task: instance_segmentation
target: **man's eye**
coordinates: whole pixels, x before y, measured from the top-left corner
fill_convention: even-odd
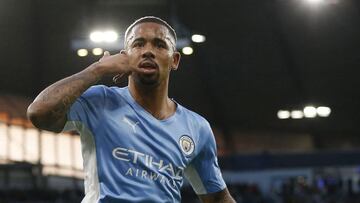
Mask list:
[[[133,47],[141,47],[142,45],[142,43],[138,42],[137,42],[133,44]]]
[[[166,45],[162,43],[157,43],[157,47],[162,48],[166,48]]]

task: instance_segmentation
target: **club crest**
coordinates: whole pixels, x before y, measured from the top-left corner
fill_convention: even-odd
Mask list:
[[[190,137],[187,135],[182,135],[179,140],[179,144],[181,149],[185,155],[190,155],[194,152],[195,146],[194,142],[191,137]]]

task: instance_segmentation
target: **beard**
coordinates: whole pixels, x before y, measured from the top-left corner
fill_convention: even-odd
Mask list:
[[[160,76],[158,72],[157,73],[151,74],[133,74],[132,77],[133,77],[135,82],[141,85],[146,86],[158,86],[160,83],[160,79],[159,81]]]

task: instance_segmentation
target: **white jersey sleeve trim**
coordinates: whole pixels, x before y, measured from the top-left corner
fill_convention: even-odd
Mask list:
[[[79,121],[67,121],[63,131],[76,130],[80,133],[80,137],[82,149],[83,164],[84,172],[84,180],[85,196],[81,202],[82,203],[93,203],[99,201],[99,195],[100,191],[98,174],[97,169],[97,161],[95,143],[94,137],[92,133],[84,124]]]
[[[187,179],[190,183],[192,187],[197,195],[207,194],[206,188],[205,188],[199,175],[195,168],[191,165],[188,165],[184,171],[184,174]]]

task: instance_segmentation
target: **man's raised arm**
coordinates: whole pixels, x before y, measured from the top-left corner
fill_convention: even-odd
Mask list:
[[[55,132],[60,132],[63,128],[67,120],[66,116],[70,107],[80,95],[90,87],[98,82],[103,76],[108,75],[112,76],[118,74],[126,74],[130,72],[130,68],[128,64],[127,54],[121,53],[110,56],[109,52],[105,52],[103,57],[97,62],[91,65],[82,71],[59,81],[51,85],[41,92],[30,105],[27,110],[27,115],[33,124],[38,128]]]

